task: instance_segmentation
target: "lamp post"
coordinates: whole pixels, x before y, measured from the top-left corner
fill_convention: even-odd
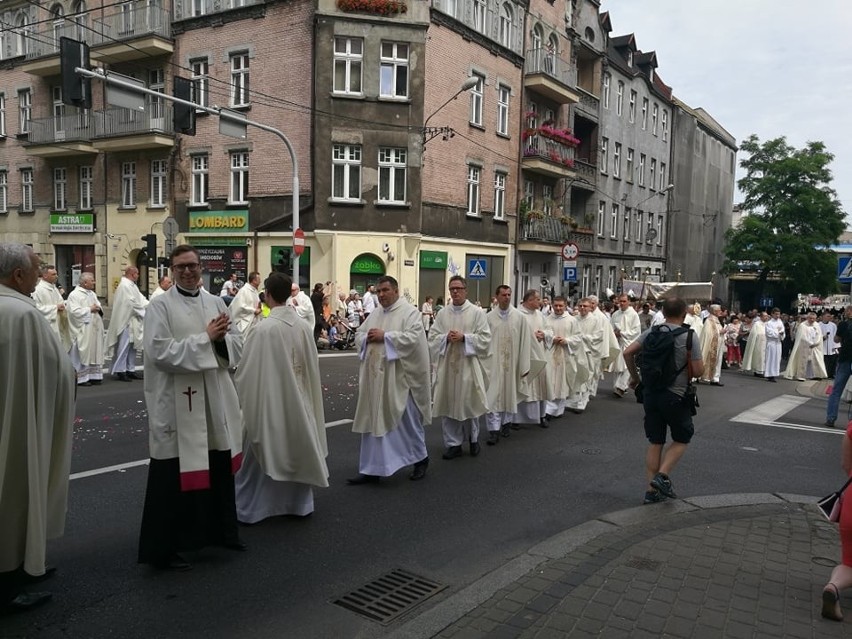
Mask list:
[[[442,104],[427,117],[421,130],[423,138],[424,149],[426,143],[438,135],[444,135],[445,139],[452,136],[453,132],[452,128],[448,126],[440,127],[431,127],[427,126],[430,120],[449,103],[457,98],[462,93],[469,90],[478,84],[479,78],[475,76],[471,76],[465,80],[460,89]]]

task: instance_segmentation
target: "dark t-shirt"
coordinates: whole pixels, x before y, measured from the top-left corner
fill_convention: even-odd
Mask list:
[[[844,320],[838,325],[836,335],[841,341],[838,357],[838,361],[852,361],[852,322],[849,320]]]
[[[688,382],[688,374],[686,369],[688,333],[684,332],[676,337],[674,346],[675,350],[675,366],[680,372],[672,385],[668,387],[669,391],[681,396],[685,393]],[[694,363],[702,361],[700,341],[693,332],[691,359]],[[641,345],[647,336],[653,329],[651,328],[640,334],[637,340]],[[680,325],[666,322],[664,325],[671,330],[679,328]]]

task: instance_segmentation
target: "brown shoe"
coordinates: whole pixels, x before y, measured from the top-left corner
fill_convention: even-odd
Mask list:
[[[837,621],[843,621],[843,616],[840,604],[840,598],[838,589],[833,583],[828,583],[822,593],[822,606],[821,615],[825,618]]]

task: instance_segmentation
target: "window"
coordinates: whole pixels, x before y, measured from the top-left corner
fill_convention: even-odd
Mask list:
[[[473,0],[473,27],[481,33],[485,33],[486,7],[486,0]]]
[[[54,168],[53,175],[54,205],[54,210],[59,211],[63,211],[67,209],[67,168]]]
[[[209,182],[208,178],[209,170],[209,156],[205,154],[193,155],[191,159],[191,168],[192,176],[190,198],[190,205],[195,206],[207,204],[209,192]]]
[[[551,215],[554,201],[553,194],[554,189],[552,185],[548,184],[542,184],[542,210],[544,214]]]
[[[483,108],[484,94],[485,78],[475,73],[472,77],[476,78],[477,82],[470,90],[470,123],[478,126],[482,126],[483,118]]]
[[[498,88],[498,100],[497,123],[497,133],[503,135],[508,135],[509,129],[509,110],[510,88],[504,85],[500,85]]]
[[[248,202],[249,175],[249,152],[240,151],[230,153],[230,168],[231,176],[229,194],[229,203],[233,204],[237,203],[242,204]]]
[[[206,0],[191,0],[191,4],[190,11],[192,17],[203,16],[206,12]]]
[[[608,138],[601,138],[600,163],[600,172],[605,175],[608,171]]]
[[[657,103],[654,103],[652,109],[652,133],[655,137],[657,135],[658,115],[659,108]]]
[[[164,71],[161,67],[160,69],[153,69],[148,72],[148,88],[159,93],[165,93],[165,80]],[[150,112],[152,120],[156,119],[162,121],[165,116],[165,112],[164,99],[149,94],[146,98],[150,107]]]
[[[617,178],[621,178],[621,156],[622,144],[617,142],[616,142],[614,146],[613,161],[613,177]]]
[[[74,34],[75,39],[83,41],[88,31],[88,15],[85,0],[78,0],[73,6],[73,14],[72,21],[75,23]]]
[[[499,27],[499,40],[502,45],[508,48],[512,48],[513,40],[513,30],[514,12],[510,3],[504,3],[501,8]]]
[[[661,213],[657,217],[657,231],[656,243],[659,247],[662,245],[663,229],[664,217]]]
[[[640,154],[639,167],[638,169],[639,173],[638,182],[639,186],[645,186],[645,176],[646,154]]]
[[[480,190],[481,168],[474,165],[468,165],[467,176],[467,215],[478,216],[480,213]]]
[[[91,210],[93,207],[93,166],[79,166],[79,208],[82,210]]]
[[[666,166],[665,162],[660,164],[659,179],[659,190],[663,191],[667,188]]]
[[[591,267],[587,264],[583,266],[582,283],[581,295],[585,296],[589,294],[590,288],[589,290],[590,285]]]
[[[642,210],[637,210],[635,217],[635,241],[641,243],[643,235],[643,228],[644,214]]]
[[[0,92],[0,137],[6,137],[6,117],[5,94]]]
[[[362,91],[362,76],[363,40],[359,38],[352,38],[336,37],[334,52],[334,69],[333,92],[339,94],[360,95]]]
[[[599,201],[598,213],[597,218],[597,234],[599,237],[603,237],[605,228],[605,215],[606,205],[605,201]]]
[[[608,266],[607,287],[610,289],[616,289],[616,266]]]
[[[34,173],[32,168],[21,169],[22,200],[21,201],[21,211],[27,212],[31,212],[34,210],[33,201],[34,177]]]
[[[247,106],[250,104],[249,97],[249,57],[248,53],[244,53],[232,54],[230,59],[231,79],[231,106]]]
[[[409,45],[404,43],[393,43],[383,42],[381,46],[380,91],[381,97],[402,99],[408,97],[408,69]]]
[[[623,82],[619,81],[617,84],[616,107],[616,112],[618,116],[621,116],[623,112],[624,85]]]
[[[620,208],[618,204],[614,203],[611,205],[610,230],[610,239],[617,239],[618,235],[618,223],[620,215]]]
[[[121,176],[122,174],[121,191],[122,195],[121,204],[121,208],[131,208],[136,206],[136,162],[124,162],[122,165]]]
[[[494,220],[503,220],[505,216],[505,203],[506,181],[506,174],[498,171],[499,172],[495,172],[494,189]]]
[[[652,158],[650,162],[649,183],[649,188],[653,190],[656,186],[656,167],[657,163],[656,159]]]
[[[19,56],[26,55],[29,51],[29,39],[28,35],[30,30],[27,17],[25,14],[21,13],[16,21],[15,41],[14,54]]]
[[[628,148],[627,152],[626,169],[626,179],[628,183],[633,183],[634,159],[634,149]]]
[[[30,129],[30,124],[32,117],[32,94],[30,89],[23,89],[18,92],[19,108],[19,133],[24,134],[29,133]]]
[[[333,145],[332,170],[332,200],[360,202],[361,194],[361,161],[362,149],[360,145]]]
[[[631,235],[632,215],[632,211],[630,207],[625,207],[623,219],[623,237],[624,241],[630,241]]]
[[[379,175],[379,202],[401,204],[406,202],[406,172],[407,150],[403,148],[380,148],[378,157]]]
[[[648,231],[652,230],[654,225],[654,216],[653,212],[649,211],[647,213],[647,227]],[[648,244],[652,244],[653,240],[650,236],[650,233],[646,233],[646,240]]]
[[[457,0],[444,0],[443,4],[445,13],[454,17],[456,17],[457,13]]]
[[[610,88],[610,84],[611,78],[609,74],[604,74],[603,81],[602,106],[607,109],[609,108]]]
[[[636,115],[636,106],[637,92],[632,90],[631,89],[629,100],[629,122],[634,124]]]
[[[125,2],[120,5],[119,12],[119,35],[124,36],[129,36],[134,34],[135,26],[135,20],[134,3],[130,2]]]
[[[8,213],[8,172],[5,170],[0,170],[0,213]]]
[[[207,106],[209,103],[209,64],[207,59],[198,59],[191,61],[192,78],[191,101]]]
[[[601,288],[603,273],[603,267],[599,265],[595,267],[594,289],[596,293],[601,293]]]
[[[533,181],[524,179],[524,191],[523,200],[525,204],[528,211],[534,209],[535,195],[535,184]]]
[[[668,122],[667,111],[663,109],[661,116],[662,133],[662,137],[663,141],[668,141]]]
[[[647,98],[643,98],[642,109],[642,123],[641,127],[643,131],[647,129],[647,124],[648,110],[649,102]]]
[[[166,189],[167,160],[153,160],[151,163],[151,182],[150,207],[165,207]]]

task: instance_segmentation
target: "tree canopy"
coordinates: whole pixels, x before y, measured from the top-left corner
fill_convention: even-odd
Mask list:
[[[802,150],[789,145],[784,136],[762,142],[752,134],[739,148],[749,155],[739,163],[747,173],[737,184],[746,197],[740,206],[745,213],[740,226],[727,231],[725,271],[735,274],[745,263],[757,270],[762,286],[770,276],[776,277],[801,292],[828,293],[836,291],[837,256],[828,247],[836,242],[845,228],[845,215],[831,185],[832,176],[829,166],[834,158],[822,142],[808,142]]]

